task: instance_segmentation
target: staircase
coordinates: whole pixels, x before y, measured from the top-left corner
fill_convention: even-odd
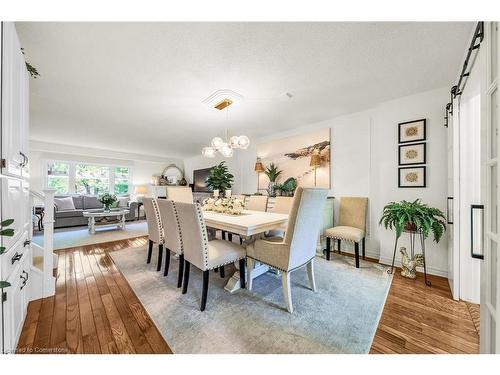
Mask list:
[[[30,294],[30,299],[33,300],[50,296],[55,294],[55,278],[53,274],[54,267],[57,267],[58,257],[53,251],[54,217],[54,196],[55,190],[47,189],[40,192],[30,190],[30,207],[34,207],[35,200],[43,202],[45,209],[43,220],[44,233],[43,236],[43,247],[32,242],[32,278]]]

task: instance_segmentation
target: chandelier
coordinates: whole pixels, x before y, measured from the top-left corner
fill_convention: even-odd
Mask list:
[[[234,153],[234,149],[247,149],[250,143],[250,141],[248,137],[244,135],[238,136],[233,136],[229,137],[228,131],[226,128],[225,135],[225,139],[218,137],[214,137],[211,141],[211,146],[203,147],[202,151],[202,155],[205,157],[211,158],[215,157],[217,151],[218,152],[227,158],[232,157]]]

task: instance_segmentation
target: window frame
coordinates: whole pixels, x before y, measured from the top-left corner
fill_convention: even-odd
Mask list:
[[[51,159],[49,160],[45,160],[43,164],[44,168],[43,172],[44,176],[44,188],[48,189],[49,176],[47,172],[50,164],[57,163],[69,164],[68,177],[68,191],[65,195],[71,195],[80,194],[75,191],[76,171],[76,165],[85,165],[103,167],[108,168],[109,178],[109,193],[119,196],[131,195],[131,187],[133,187],[132,181],[133,177],[133,167],[129,165],[111,164],[81,161],[58,159]],[[115,194],[115,168],[128,168],[128,192],[123,194]],[[123,180],[122,178],[117,180]]]

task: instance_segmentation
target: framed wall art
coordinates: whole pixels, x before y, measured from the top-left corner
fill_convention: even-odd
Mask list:
[[[398,139],[399,143],[406,143],[422,141],[426,140],[426,119],[416,120],[407,122],[399,123],[398,126]]]
[[[400,167],[398,177],[398,188],[421,188],[426,187],[426,166],[421,166],[419,167]]]
[[[398,159],[399,165],[411,165],[426,164],[426,145],[425,141],[420,143],[399,145]]]

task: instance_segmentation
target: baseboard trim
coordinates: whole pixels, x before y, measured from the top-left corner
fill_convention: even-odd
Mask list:
[[[447,278],[449,273],[445,270],[440,269],[429,266],[427,266],[427,273],[433,275],[442,277]],[[380,258],[379,259],[379,263],[390,266],[392,263],[392,258],[386,258],[382,257]],[[401,267],[401,261],[397,259],[396,258],[394,265],[397,267]],[[416,269],[420,272],[423,272],[423,268],[419,267]]]

